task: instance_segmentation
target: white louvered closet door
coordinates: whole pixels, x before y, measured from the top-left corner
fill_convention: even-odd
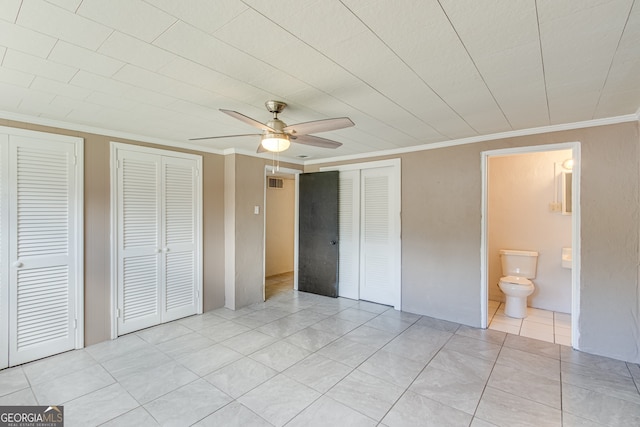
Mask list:
[[[361,170],[361,222],[360,283],[360,299],[399,307],[400,296],[399,291],[399,277],[400,213],[398,187],[394,167],[382,167]]]
[[[161,157],[133,151],[119,150],[117,160],[118,198],[118,238],[118,334],[121,335],[161,323],[162,318],[161,307],[162,293],[160,285],[161,273],[161,220],[160,216],[161,206],[160,194],[161,184]]]
[[[360,170],[351,170],[349,171],[341,171],[339,175],[339,261],[338,294],[342,297],[359,300],[359,272],[360,220]]]
[[[201,239],[201,198],[200,157],[191,155],[167,155],[168,151],[137,148],[133,149],[117,148],[117,243],[117,291],[118,311],[117,336],[198,313],[202,310],[200,295],[202,284]]]
[[[77,227],[75,189],[75,153],[72,144],[11,135],[8,156],[10,171],[9,221],[11,225],[9,235],[9,305],[11,312],[9,316],[9,365],[15,365],[75,348],[76,288],[79,279],[75,274],[77,262],[81,262],[75,247]]]
[[[163,281],[165,285],[163,291],[163,323],[197,313],[198,307],[198,238],[199,234],[197,216],[197,165],[195,160],[169,157],[163,157],[162,161],[163,203],[162,263],[163,269]]]

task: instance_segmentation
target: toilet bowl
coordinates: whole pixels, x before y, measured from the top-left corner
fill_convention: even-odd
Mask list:
[[[499,287],[505,295],[506,299],[505,306],[505,315],[515,318],[525,318],[527,315],[527,297],[533,293],[535,288],[532,282],[526,278],[514,276],[505,276],[500,279],[499,283]]]
[[[533,293],[535,289],[534,285],[529,279],[535,278],[537,263],[538,253],[533,251],[505,250],[500,250],[502,273],[506,275],[500,279],[498,285],[501,290],[505,295],[506,299],[505,304],[505,315],[515,318],[525,318],[527,315],[527,297]]]

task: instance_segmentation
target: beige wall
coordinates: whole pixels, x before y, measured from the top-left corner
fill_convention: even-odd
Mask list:
[[[234,217],[234,222],[229,221],[225,224],[227,236],[234,236],[232,252],[227,251],[227,255],[234,254],[232,262],[227,261],[227,268],[233,268],[233,277],[227,277],[226,289],[234,295],[227,295],[225,306],[229,308],[236,309],[255,303],[263,301],[264,273],[264,205],[265,167],[271,164],[270,160],[243,155],[229,155],[225,161],[229,164],[233,164],[234,170],[233,177],[226,177],[234,181],[236,185],[227,185],[226,190],[233,192],[233,197],[229,196],[227,200],[234,200],[233,206],[227,206],[227,217]],[[281,162],[281,168],[301,169],[300,166]],[[254,214],[254,207],[259,205],[259,215]]]
[[[580,348],[585,351],[640,363],[639,305],[639,250],[640,172],[638,122],[489,141],[401,155],[402,163],[402,309],[478,327],[480,320],[481,152],[502,148],[579,141],[581,145],[581,253]],[[262,300],[263,272],[263,189],[266,160],[240,155],[221,156],[204,154],[204,238],[205,311],[222,305],[221,296],[225,289],[225,272],[232,258],[234,269],[231,285],[235,309]],[[139,142],[0,120],[0,125],[11,126],[83,137],[85,142],[85,340],[87,345],[109,339],[109,165],[108,146],[110,140],[147,145]],[[224,252],[224,234],[233,237],[233,252]],[[233,180],[225,172],[226,165],[233,165]],[[225,211],[224,200],[232,200],[234,205]],[[252,214],[255,204],[261,207],[260,215]],[[305,171],[317,171],[320,165],[310,165]],[[231,210],[234,221],[225,221]]]
[[[84,196],[85,206],[84,213],[85,261],[84,265],[85,319],[85,345],[89,345],[110,339],[111,320],[110,313],[110,201],[110,141],[167,149],[168,147],[100,135],[35,125],[0,119],[0,125],[46,132],[75,136],[84,138],[85,171],[84,182]],[[224,306],[224,255],[223,186],[224,160],[223,156],[173,148],[168,148],[172,150],[200,154],[203,158],[203,304],[205,311]]]
[[[489,141],[412,153],[396,156],[402,158],[402,310],[476,326],[480,326],[481,164],[481,152],[503,148],[579,141],[581,145],[581,253],[580,348],[585,351],[640,363],[638,260],[639,256],[639,147],[638,122],[620,124]],[[317,171],[321,165],[309,165],[304,172]]]
[[[274,275],[293,271],[294,265],[294,225],[295,203],[295,180],[282,178],[283,182],[283,188],[266,188],[266,223],[265,256],[265,276],[268,277]]]
[[[531,250],[539,252],[536,275],[534,280],[535,290],[528,300],[529,306],[548,310],[571,313],[571,270],[562,267],[561,262],[562,247],[572,247],[572,216],[550,211],[549,204],[560,199],[562,161],[572,157],[572,150],[549,151],[489,157],[488,166],[488,211],[487,228],[488,282],[489,300],[504,301],[504,295],[498,287],[498,280],[503,276],[499,249]]]

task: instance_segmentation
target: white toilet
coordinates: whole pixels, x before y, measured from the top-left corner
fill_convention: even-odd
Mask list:
[[[506,296],[505,311],[505,315],[515,318],[525,318],[527,315],[527,297],[532,294],[535,288],[533,284],[529,279],[535,278],[537,265],[538,252],[531,251],[509,250],[500,250],[502,272],[505,276],[499,279],[499,287]]]

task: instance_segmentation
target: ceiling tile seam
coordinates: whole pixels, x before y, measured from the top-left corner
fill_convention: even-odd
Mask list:
[[[611,57],[611,60],[606,75],[599,93],[598,99],[594,108],[591,118],[594,119],[603,96],[605,87],[606,87],[611,71],[623,37],[627,28],[633,9],[634,5],[636,4],[636,0],[634,0],[631,4],[624,24],[619,36],[614,53]]]
[[[341,65],[325,54],[306,43],[298,38],[302,42],[329,60],[349,74],[386,99],[419,121],[423,123],[431,129],[437,134],[446,139],[450,139],[450,136],[444,134],[434,127],[422,117],[418,116],[412,111],[406,108],[389,96],[382,92],[372,85]],[[442,99],[439,94],[418,75],[415,72],[404,60],[397,55],[395,51],[388,46],[370,27],[341,0],[339,0],[343,7],[347,10],[372,34],[420,80],[455,114],[466,123],[464,119]],[[468,126],[474,131],[479,134],[472,126]],[[410,135],[406,135],[408,136],[415,140],[415,138]],[[292,35],[297,38],[293,33]],[[398,130],[402,132],[399,128]]]
[[[84,16],[77,13],[77,9],[73,12],[47,0],[42,0],[57,9],[60,9],[63,13],[68,14],[75,15],[79,18],[84,20],[89,21],[97,25],[106,29],[113,29],[107,25],[94,20],[90,18]],[[16,25],[19,25],[24,28],[47,36],[52,38],[56,38],[59,40],[60,38],[50,34],[45,33],[41,33],[35,29],[18,24],[17,20],[20,15],[23,0],[21,0],[20,8],[16,16]],[[72,44],[76,46],[83,47],[73,43],[68,40],[62,40],[66,42]],[[78,7],[79,8],[82,4],[82,0],[78,6]],[[104,39],[107,40],[111,33]],[[86,47],[83,48],[87,49]]]
[[[471,129],[477,134],[481,133],[477,130],[454,108],[418,73],[390,46],[371,28],[352,10],[341,0],[339,0],[347,10],[367,28],[389,51],[397,58],[427,87],[440,99],[443,103]],[[448,136],[443,134],[435,129],[434,130],[444,138],[448,138]],[[424,122],[423,120],[418,117],[417,118]],[[432,126],[427,123],[426,124],[433,128]]]
[[[50,57],[56,47],[60,41],[60,39],[56,37],[55,41],[51,47],[51,48],[45,57],[45,59],[53,62],[57,62],[51,60]],[[35,30],[31,30],[29,31],[33,31]],[[23,28],[25,28],[24,26]]]
[[[42,35],[52,39],[55,39],[56,41],[49,52],[43,57],[34,54],[34,53],[12,47],[11,48],[13,50],[26,54],[40,58],[47,59],[52,52],[55,45],[60,39],[53,36],[49,34],[43,33],[34,29],[15,23],[14,25],[23,29],[27,31]],[[8,49],[11,47],[8,46],[4,46]]]
[[[21,1],[15,16],[13,20],[13,23],[14,25],[18,23],[17,22],[18,17],[20,14],[22,7],[23,4],[22,1]]]
[[[496,106],[500,111],[512,131],[514,128],[512,124],[508,118],[499,102],[497,100],[493,92],[489,86],[486,80],[469,51],[467,47],[450,18],[443,6],[440,0],[438,0],[438,3],[445,16],[469,58],[475,69],[489,93],[494,102]]]
[[[165,97],[173,99],[175,101],[184,101],[201,107],[210,108],[210,106],[201,104],[202,103],[190,99],[186,99],[183,97],[179,97],[152,89],[144,87],[136,86],[126,81],[115,78],[113,79],[120,84],[132,87],[136,89],[145,91]],[[135,98],[127,98],[132,101],[136,102],[140,105],[159,109],[172,114],[180,113],[179,111],[168,107],[174,103],[164,106],[162,106],[151,104],[147,102],[141,101]],[[216,93],[201,87],[193,85],[187,82],[180,81],[168,76],[162,75],[163,77],[176,82],[182,84],[192,87],[201,91],[212,93],[217,95]],[[93,90],[94,93],[102,93],[106,95],[111,95],[110,93],[99,90]],[[127,111],[111,107],[106,107],[116,111]],[[86,102],[102,107],[106,106],[98,104],[88,101]],[[133,68],[138,66],[130,64]],[[86,73],[94,74],[90,72],[85,70]],[[221,97],[228,98],[222,95],[218,95]],[[187,113],[183,113],[181,114],[190,115]]]
[[[118,61],[127,64],[127,63],[123,61],[105,54],[98,52],[106,42],[117,30],[113,29],[105,38],[95,50],[90,49],[67,40],[63,40],[65,43],[83,50],[86,50]],[[58,43],[62,39],[56,38],[56,40],[48,53],[45,57],[46,60],[58,64],[65,65],[67,64],[50,59],[50,57]],[[17,25],[27,30],[53,38],[55,38],[49,34],[43,33],[34,29],[26,27],[16,23],[15,25]],[[100,23],[89,18],[84,17],[82,18],[89,20],[103,26],[103,24]],[[91,71],[80,68],[77,70],[82,70],[87,72]],[[46,1],[56,7],[60,7],[48,1]],[[31,53],[27,52],[23,52],[23,53],[35,56]],[[121,66],[114,74],[121,70],[123,68]],[[79,8],[82,3],[80,3],[77,8]],[[16,48],[15,50],[22,52]],[[78,73],[76,72],[73,77]]]
[[[160,47],[156,46],[154,42],[156,41],[172,28],[179,22],[184,22],[179,18],[174,16],[174,15],[169,14],[167,15],[175,17],[175,21],[161,32],[152,40],[148,42],[149,44],[159,48]],[[154,5],[147,3],[148,4],[153,7],[160,11],[164,12],[162,9],[158,8]]]
[[[82,4],[83,0],[81,0],[73,11],[72,11],[68,9],[63,9],[70,12],[76,15],[78,10]],[[59,5],[54,3],[49,0],[43,0],[46,2],[56,7],[60,7]],[[22,0],[21,3],[20,8],[22,5]]]
[[[181,22],[197,31],[204,33],[206,36],[215,38],[221,42],[237,50],[235,47],[195,26],[190,23],[177,18],[175,22],[166,29],[155,39],[151,42],[146,42],[132,35],[126,34],[131,37],[139,40],[178,58],[198,65],[236,82],[249,86],[259,90],[265,90],[255,85],[243,81],[231,75],[210,67],[185,56],[159,46],[154,43],[159,37],[179,22]],[[159,70],[152,70],[138,65],[125,62],[125,65],[128,65],[146,70],[157,74],[180,83],[188,85],[196,89],[206,91],[216,95],[221,98],[229,99],[229,97],[221,93],[207,89],[197,85],[175,79],[163,73]],[[247,55],[278,71],[272,65],[261,60],[243,51]],[[104,56],[121,61],[120,59],[103,54]],[[205,107],[209,106],[196,103],[196,104]],[[192,102],[191,100],[181,99],[185,101]]]
[[[234,49],[242,52],[248,56],[281,73],[285,74],[293,79],[298,81],[310,87],[363,114],[374,119],[371,115],[354,106],[342,99],[337,98],[333,95],[310,83],[288,73],[284,70],[274,68],[273,65],[251,54],[232,45],[226,41],[215,36],[215,34],[207,34],[224,44]],[[336,65],[352,76],[378,93],[403,110],[411,113],[395,102],[382,94],[370,85],[360,79],[348,70],[345,69],[330,58],[293,34],[288,30],[245,3],[248,7],[248,10],[254,11],[286,32]],[[213,69],[202,64],[199,64],[211,70],[219,73],[243,84],[264,91],[264,89],[253,84],[235,79],[234,77]],[[415,137],[394,126],[388,126],[402,134],[415,141],[419,141]],[[187,22],[183,21],[185,24],[194,28],[198,31],[203,31]],[[435,132],[439,134],[444,138],[449,138],[446,136],[434,129]],[[359,130],[366,134],[371,134],[360,128]],[[419,120],[424,123],[424,121],[414,115]],[[227,98],[225,95],[219,95],[222,97]],[[194,62],[188,58],[183,58],[185,59]],[[430,127],[429,123],[425,123]]]
[[[542,73],[545,96],[547,117],[547,123],[551,125],[550,108],[547,86],[546,75],[544,56],[540,28],[540,23],[538,7],[538,0],[535,0],[534,3],[536,14],[536,22],[538,38],[538,43],[540,55],[542,69]]]
[[[435,129],[421,118],[415,115],[412,111],[408,110],[386,95],[378,90],[370,84],[359,77],[325,54],[309,44],[285,28],[245,2],[241,0],[246,6],[274,24],[308,47],[316,52],[356,79],[387,100],[432,129],[436,133],[440,135],[444,138],[451,138]],[[331,94],[317,87],[310,83],[288,74],[292,78],[299,80],[322,93],[344,104],[366,116],[376,120],[378,119],[366,112],[352,105],[345,100],[337,98]],[[407,133],[401,128],[389,125],[389,127],[395,130],[413,140],[417,140],[415,137]],[[243,52],[259,61],[265,62],[257,58],[244,51]],[[216,37],[220,41],[236,49],[235,47]]]
[[[95,53],[118,61],[124,65],[114,72],[114,76],[127,65],[138,68],[161,75],[165,78],[190,86],[196,89],[212,93],[222,98],[228,98],[227,96],[193,84],[175,79],[160,72],[135,64],[130,63],[98,51],[117,30],[114,29],[105,39],[96,50]],[[131,34],[122,33],[144,43],[148,43],[154,47],[174,56],[199,65],[204,67],[240,83],[244,82],[224,73],[206,66],[186,57],[156,45],[151,42],[147,42]],[[189,99],[179,98],[146,88],[139,88],[141,89],[165,96],[169,96],[175,99],[194,103],[201,106],[206,107],[208,106],[200,104]],[[168,26],[163,33],[175,25],[181,20],[177,19],[172,25]],[[129,83],[121,80],[116,79],[119,83],[134,86]],[[199,31],[201,30],[185,21],[181,21]],[[83,69],[82,71],[95,75],[92,71]],[[86,50],[86,48],[67,42],[68,43],[81,48]],[[141,104],[145,104],[150,106],[154,105],[141,102]],[[246,83],[251,86],[260,89],[256,86]],[[97,91],[98,92],[108,94],[107,92]],[[164,107],[158,107],[164,109]],[[90,18],[85,18],[90,20]]]
[[[49,58],[60,40],[61,39],[56,39],[51,49],[45,59],[48,61],[62,65],[67,65],[56,61]],[[81,70],[80,68],[76,68],[76,70],[73,74],[65,83],[70,84],[71,84],[71,82],[80,71]],[[35,82],[35,77],[34,80]]]
[[[74,14],[78,14],[78,12],[80,8],[81,7],[84,0],[80,0],[77,5],[73,12]]]
[[[141,87],[137,87],[125,81],[113,79],[119,84],[138,90],[145,91],[156,94],[176,100],[180,100],[193,103],[197,105],[201,105],[189,100],[183,99],[147,88]],[[137,103],[137,105],[155,108],[171,113],[176,113],[176,110],[142,101],[136,98],[125,97],[125,98]],[[91,94],[102,94],[106,96],[113,96],[113,94],[103,90],[92,88],[87,88],[82,86],[78,86],[70,82],[68,83],[71,85],[83,89],[91,90]],[[126,112],[126,109],[121,109],[110,106],[106,106],[95,102],[89,101],[86,98],[81,101],[103,108],[106,108],[110,110]],[[87,70],[78,70],[95,76],[102,77]]]

